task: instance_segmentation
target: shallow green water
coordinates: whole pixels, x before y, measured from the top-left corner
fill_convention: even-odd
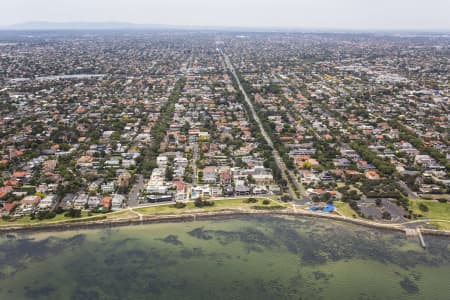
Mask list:
[[[357,226],[324,220],[261,217],[183,223],[159,224],[121,228],[12,236],[0,236],[0,299],[134,299],[397,299],[450,299],[450,239],[426,236],[428,248],[424,251],[415,240],[408,241],[403,234],[362,228]]]

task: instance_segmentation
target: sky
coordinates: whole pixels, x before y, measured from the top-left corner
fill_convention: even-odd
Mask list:
[[[348,29],[357,30],[374,29],[389,30],[393,29],[410,30],[450,30],[450,0],[0,0],[0,26],[33,21],[64,22],[129,22],[143,24],[153,24],[199,26],[277,27],[316,29]]]

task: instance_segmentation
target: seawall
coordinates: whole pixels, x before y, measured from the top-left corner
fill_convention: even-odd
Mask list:
[[[180,222],[186,222],[202,220],[225,219],[231,219],[236,217],[249,216],[287,216],[325,219],[349,223],[370,228],[404,232],[404,227],[400,224],[389,224],[377,223],[369,221],[344,217],[336,215],[315,213],[311,213],[304,211],[261,211],[253,210],[249,211],[235,210],[222,210],[224,211],[206,212],[199,212],[187,214],[169,215],[160,215],[144,216],[141,221],[137,218],[127,219],[86,221],[49,224],[23,225],[0,227],[0,234],[16,233],[21,232],[63,231],[88,229],[109,228],[123,226],[133,226],[145,224]],[[421,229],[422,233],[426,235],[431,235],[450,236],[450,231],[446,231],[426,229]]]

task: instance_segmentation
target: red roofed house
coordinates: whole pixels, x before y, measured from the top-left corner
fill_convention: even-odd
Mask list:
[[[16,180],[10,179],[12,180],[7,180],[2,183],[6,186],[8,186],[13,187],[18,186],[18,181]]]
[[[12,210],[20,204],[20,202],[19,201],[15,201],[10,203],[5,203],[3,204],[3,208],[0,210],[4,213],[10,214]]]
[[[185,185],[183,181],[180,180],[175,182],[176,188],[176,196],[175,200],[178,201],[182,201],[186,200],[186,198]]]
[[[226,185],[231,183],[231,175],[229,171],[228,170],[224,170],[226,171],[221,172],[220,177],[222,184]]]
[[[3,186],[5,187],[0,187],[0,199],[4,198],[12,191],[12,187],[10,186]]]
[[[15,179],[25,179],[26,175],[27,177],[27,172],[25,171],[17,171],[13,173],[12,176]]]
[[[376,171],[370,170],[365,173],[365,177],[370,180],[379,180],[381,178],[379,174]]]
[[[30,195],[31,196],[27,196],[20,201],[22,204],[31,205],[36,205],[40,202],[41,198],[40,196],[36,196]]]
[[[175,182],[176,187],[176,191],[179,192],[184,192],[185,188],[185,185],[183,181],[180,180]]]
[[[101,201],[100,205],[103,206],[104,209],[108,210],[112,207],[111,206],[112,197],[108,196],[105,196]]]
[[[345,170],[345,172],[346,176],[353,177],[361,177],[365,174],[363,174],[357,171],[351,170]]]

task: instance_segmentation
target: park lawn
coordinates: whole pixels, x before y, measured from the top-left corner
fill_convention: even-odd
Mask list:
[[[186,207],[182,208],[177,208],[173,207],[173,204],[164,205],[133,209],[137,212],[143,214],[176,214],[199,210],[206,211],[213,211],[225,209],[230,208],[251,208],[251,206],[262,205],[263,198],[257,198],[259,202],[255,203],[244,203],[243,200],[245,199],[237,199],[215,200],[210,200],[216,203],[212,206],[196,207],[194,202],[190,202],[186,203]],[[271,202],[266,206],[271,206],[282,205],[281,203],[275,200],[271,200],[267,199]]]
[[[41,220],[37,219],[38,218],[32,220],[29,216],[25,216],[13,221],[6,221],[4,220],[0,221],[1,226],[2,225],[24,225],[41,224],[45,224],[54,222],[58,222],[69,218],[64,217],[64,214],[57,214],[54,218],[50,219]]]
[[[346,217],[353,218],[354,216],[358,217],[358,214],[350,207],[348,203],[338,201],[334,201],[333,204],[337,210],[338,210],[341,215]]]
[[[29,216],[25,216],[13,221],[0,220],[0,226],[26,225],[49,224],[56,223],[75,222],[75,220],[84,221],[88,221],[89,219],[96,218],[102,214],[98,214],[94,213],[90,216],[88,216],[88,212],[83,211],[80,218],[74,218],[66,217],[65,218],[64,213],[60,214],[57,214],[54,218],[50,219],[39,220],[38,218],[32,220]]]
[[[262,201],[266,199],[271,202],[266,206],[277,206],[281,205],[286,207],[285,204],[273,199],[264,198],[255,198],[259,201],[256,203],[245,203],[242,201],[246,198],[236,198],[220,200],[210,200],[215,203],[214,206],[207,206],[200,208],[195,206],[194,202],[186,203],[186,207],[181,209],[173,207],[173,204],[134,209],[134,211],[145,215],[172,214],[179,214],[188,212],[203,211],[215,211],[230,208],[250,208],[258,205],[263,206]],[[128,210],[119,211],[105,214],[99,213],[93,213],[89,217],[87,211],[82,211],[82,214],[80,218],[75,218],[65,217],[64,213],[56,215],[54,218],[41,220],[37,219],[32,220],[29,216],[25,216],[13,221],[9,221],[0,219],[0,226],[30,225],[62,223],[75,222],[80,222],[94,220],[103,217],[109,219],[119,219],[131,217],[136,217],[136,214]]]
[[[438,228],[436,229],[442,230],[446,230],[450,231],[450,222],[442,222],[432,221],[434,222],[430,222],[430,224],[434,225]]]
[[[234,199],[214,200],[215,204],[214,206],[210,207],[211,208],[218,207],[222,209],[222,208],[227,207],[237,207],[235,206],[242,207],[248,207],[256,205],[262,205],[262,201],[267,198],[249,197],[250,198],[255,198],[259,201],[256,203],[246,203],[242,202],[246,199],[238,199],[240,198]],[[271,203],[267,206],[281,205],[281,203],[277,201],[272,199],[267,199]],[[194,203],[191,203],[193,208],[195,208],[195,207]]]
[[[414,200],[410,201],[410,209],[414,212],[412,213],[421,214],[430,219],[441,220],[449,220],[450,222],[450,203],[441,203],[437,201],[427,200]],[[419,204],[420,204],[422,203],[427,206],[429,210],[428,212],[424,212],[419,209]]]
[[[137,208],[133,209],[135,212],[147,215],[148,214],[174,214],[186,211],[190,208],[189,203],[188,202],[185,208],[181,208],[179,209],[172,206],[175,204],[170,204],[154,206],[149,207]]]
[[[118,210],[120,211],[116,211],[109,213],[105,214],[105,215],[109,220],[126,219],[133,218],[137,218],[138,216],[134,213],[128,210]]]

